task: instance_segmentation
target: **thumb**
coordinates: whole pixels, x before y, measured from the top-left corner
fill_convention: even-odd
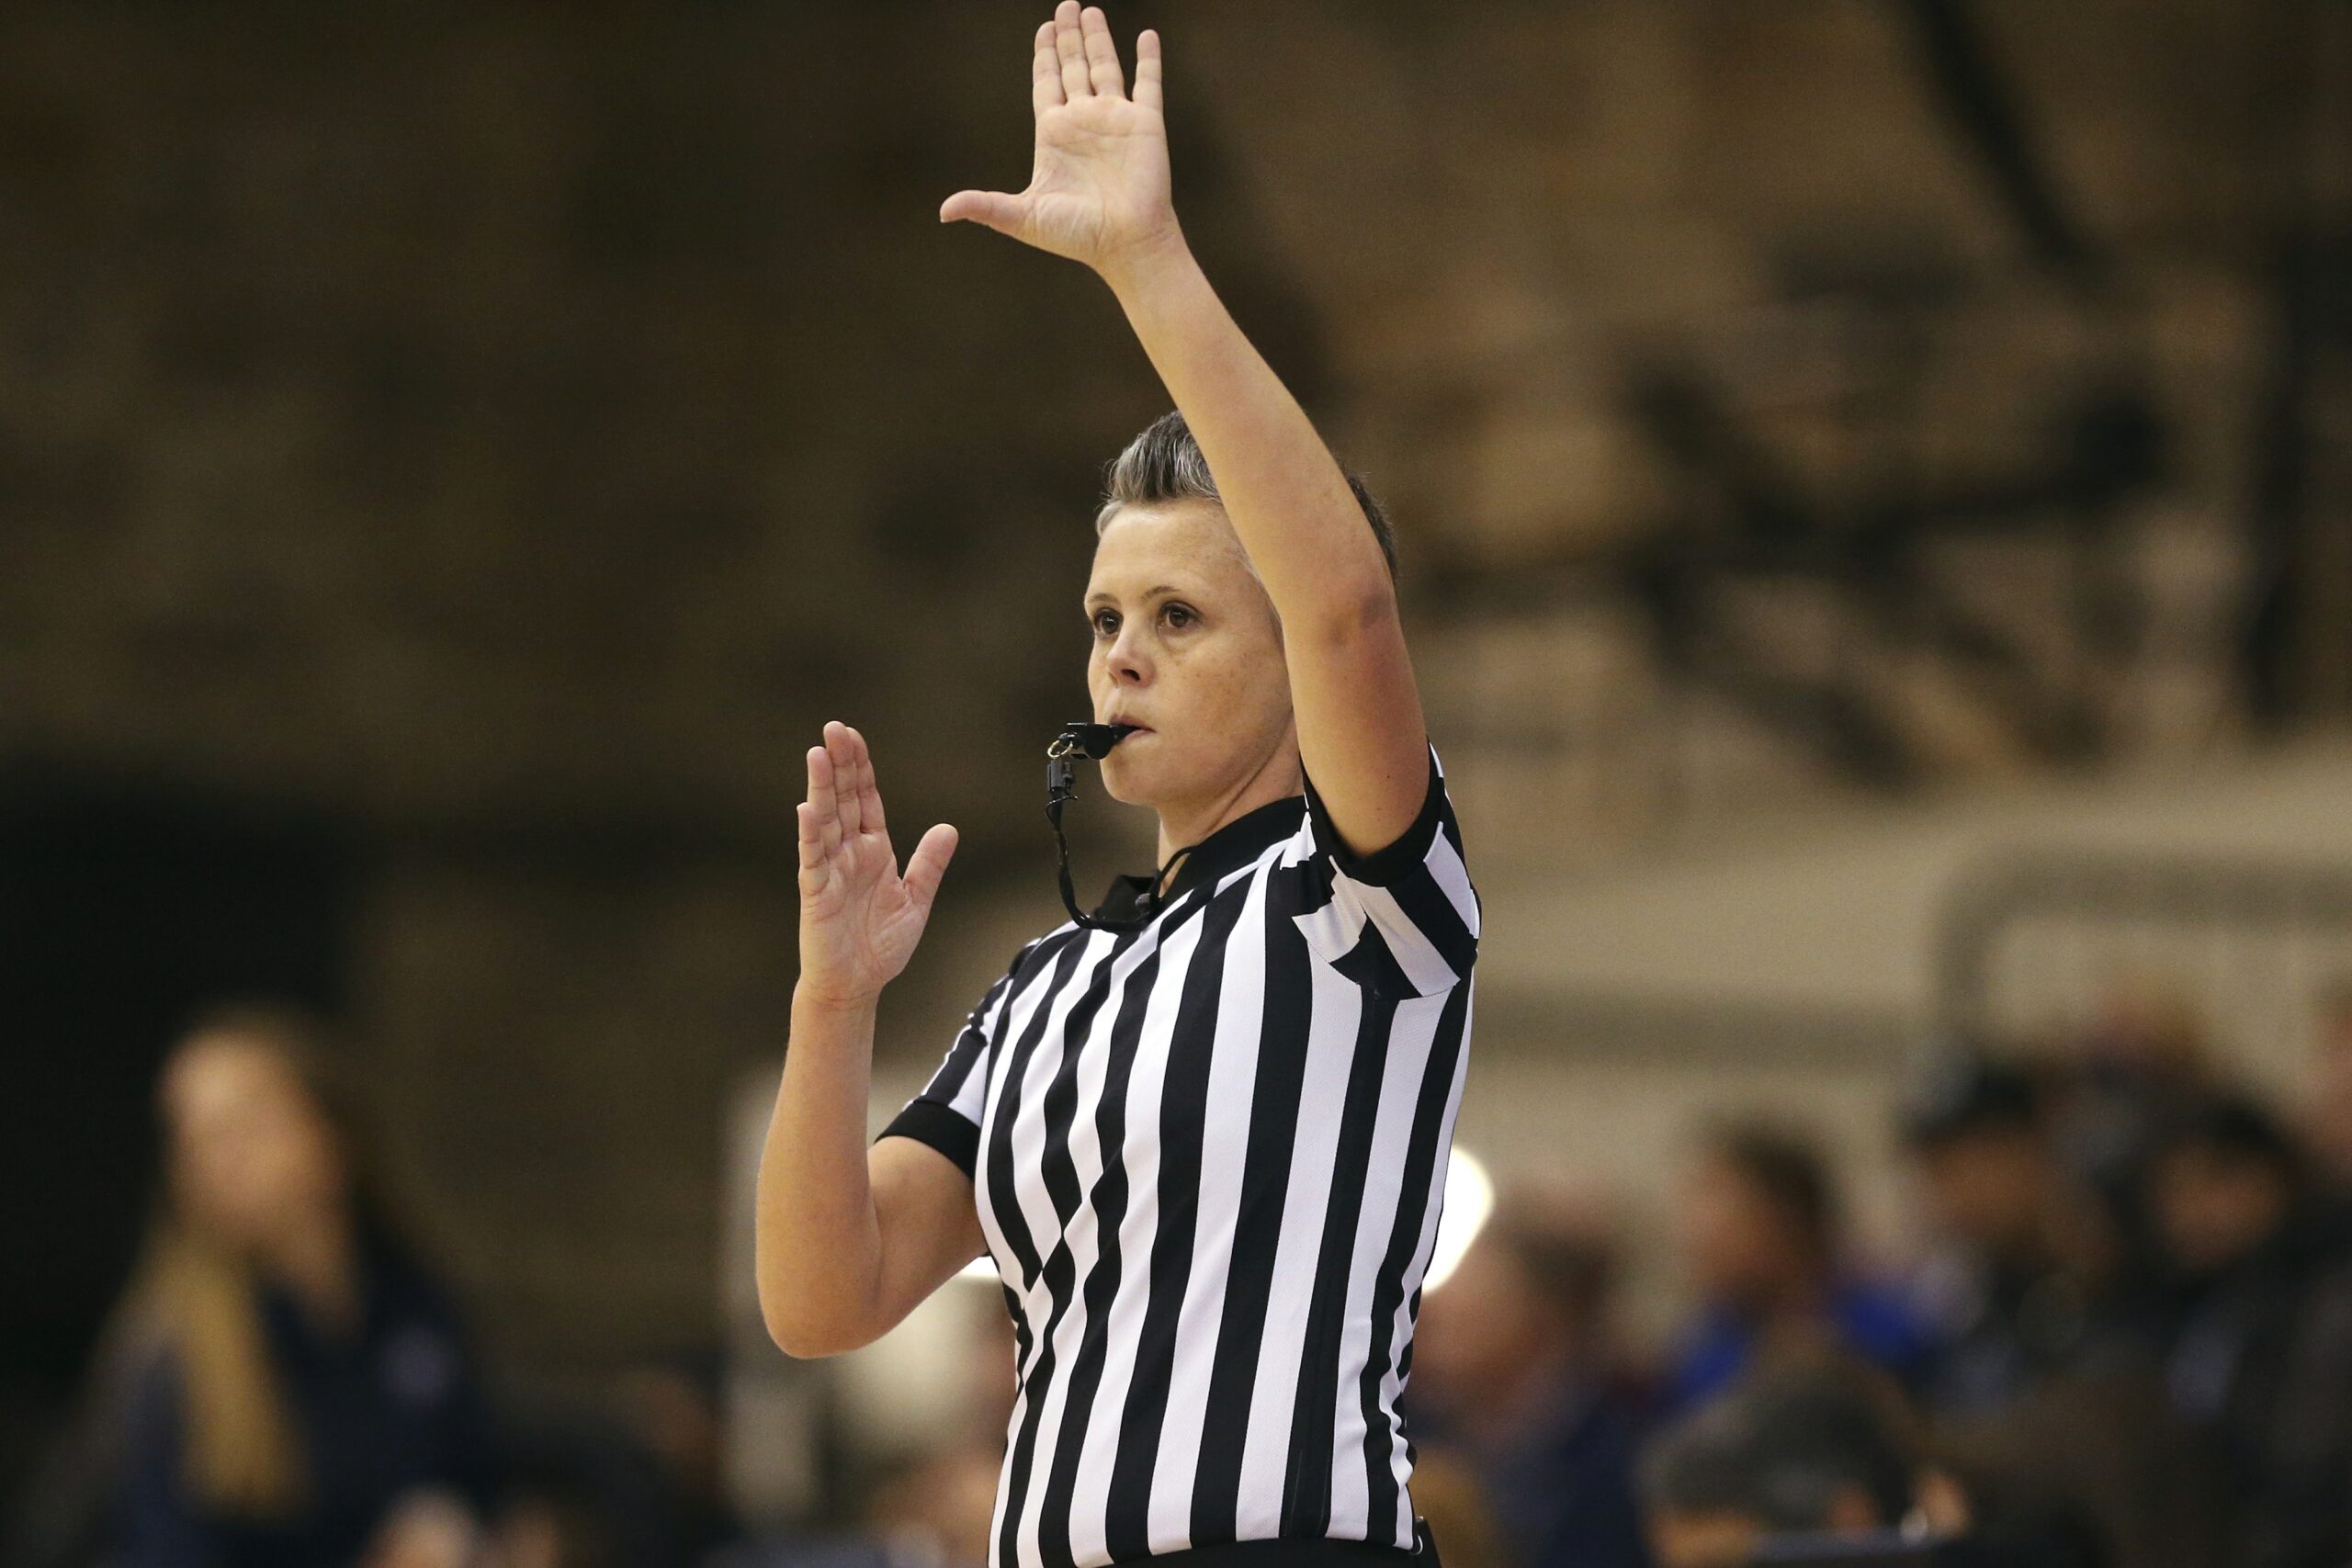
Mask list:
[[[941,222],[975,221],[1003,233],[1017,234],[1025,215],[1024,205],[1020,197],[1003,193],[966,190],[953,195],[941,206],[940,216]]]
[[[929,829],[908,861],[902,880],[908,897],[927,915],[958,841],[958,832],[952,825],[941,824]]]

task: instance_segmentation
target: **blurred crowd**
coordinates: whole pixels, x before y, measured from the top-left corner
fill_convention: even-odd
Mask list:
[[[1914,1199],[1902,1246],[1868,1256],[1854,1239],[1839,1171],[1802,1128],[1736,1120],[1711,1126],[1680,1177],[1674,1238],[1688,1296],[1674,1331],[1642,1344],[1624,1321],[1623,1206],[1558,1173],[1522,1176],[1421,1311],[1407,1405],[1419,1454],[1413,1491],[1451,1568],[1729,1568],[1751,1562],[1984,1562],[2046,1568],[2344,1568],[2352,1562],[2352,990],[2325,1008],[2308,1090],[2292,1105],[2267,1104],[2222,1070],[2179,1010],[2116,1008],[2094,1028],[2030,1046],[1949,1039],[1924,1055],[1893,1119]],[[583,1395],[522,1397],[484,1372],[463,1316],[388,1187],[338,1053],[298,1013],[244,1009],[207,1019],[173,1053],[157,1088],[167,1173],[145,1255],[96,1355],[83,1411],[13,1511],[13,1559],[45,1568],[813,1568],[983,1562],[1010,1382],[1010,1337],[994,1300],[972,1322],[975,1388],[925,1450],[830,1475],[826,1515],[786,1533],[741,1521],[728,1504],[718,1361],[639,1368]]]
[[[1926,1060],[1895,1119],[1917,1202],[1902,1255],[1872,1260],[1849,1243],[1836,1171],[1800,1133],[1755,1122],[1714,1127],[1684,1182],[1679,1235],[1691,1305],[1662,1353],[1638,1355],[1621,1334],[1610,1286],[1623,1242],[1604,1205],[1521,1191],[1482,1233],[1460,1276],[1427,1302],[1412,1392],[1427,1464],[1465,1479],[1442,1492],[1449,1560],[1546,1568],[1726,1568],[1753,1562],[1967,1562],[2075,1568],[2339,1568],[2352,1562],[2352,995],[2327,1007],[2309,1094],[2295,1107],[2268,1106],[2222,1071],[2177,1010],[2118,1007],[2094,1030],[2030,1049],[1945,1041]]]

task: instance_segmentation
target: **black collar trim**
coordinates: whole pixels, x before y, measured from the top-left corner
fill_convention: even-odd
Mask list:
[[[1163,903],[1170,903],[1193,887],[1216,879],[1256,859],[1264,851],[1295,835],[1305,818],[1306,799],[1303,795],[1268,803],[1223,826],[1195,846],[1178,863]],[[1142,908],[1153,885],[1152,874],[1117,876],[1095,913],[1098,919],[1127,919]]]

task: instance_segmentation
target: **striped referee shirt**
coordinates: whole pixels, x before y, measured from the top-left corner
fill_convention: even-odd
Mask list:
[[[1016,1331],[1017,1392],[992,1523],[991,1568],[1085,1568],[1233,1540],[1335,1539],[1413,1549],[1412,1447],[1396,1409],[1438,1220],[1466,1056],[1479,912],[1435,752],[1423,809],[1397,842],[1364,857],[1344,848],[1315,792],[1263,807],[1220,829],[1182,861],[1162,908],[1143,930],[1124,934],[1064,926],[1023,948],[971,1015],[934,1077],[884,1133],[925,1141],[972,1175],[978,1215]],[[1149,879],[1121,878],[1102,913],[1137,909]]]

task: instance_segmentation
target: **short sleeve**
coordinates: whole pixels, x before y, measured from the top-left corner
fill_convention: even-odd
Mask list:
[[[938,1150],[970,1177],[975,1176],[991,1042],[1014,980],[1030,950],[1026,946],[973,1010],[926,1087],[901,1110],[876,1137],[907,1136]]]
[[[1317,954],[1361,976],[1401,978],[1407,995],[1435,996],[1469,978],[1476,959],[1480,928],[1479,903],[1468,874],[1460,833],[1435,749],[1431,749],[1424,802],[1415,820],[1394,842],[1364,855],[1351,852],[1340,839],[1310,778],[1306,786],[1308,823],[1317,861],[1329,869],[1331,901],[1301,923]],[[1375,933],[1389,963],[1375,963],[1362,955],[1366,931]]]

